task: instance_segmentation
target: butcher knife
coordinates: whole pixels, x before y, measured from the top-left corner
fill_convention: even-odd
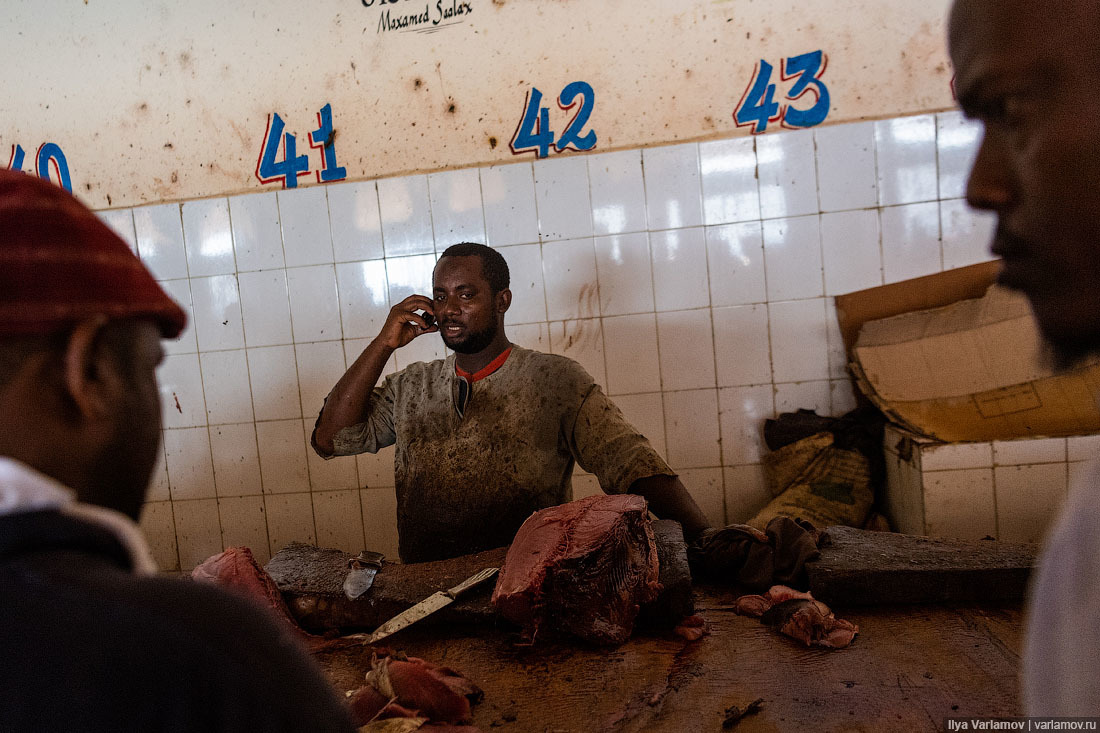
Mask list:
[[[357,557],[348,560],[349,570],[343,584],[343,589],[347,598],[354,601],[361,596],[370,588],[377,573],[382,567],[384,557],[382,553],[363,550]]]
[[[496,575],[499,568],[492,567],[483,569],[456,586],[444,591],[437,592],[394,617],[377,628],[369,637],[361,635],[366,639],[365,643],[372,644],[395,633],[420,620],[453,602],[459,595]]]

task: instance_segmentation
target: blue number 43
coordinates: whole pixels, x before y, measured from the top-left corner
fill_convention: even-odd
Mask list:
[[[737,126],[753,125],[752,134],[765,132],[770,122],[780,122],[784,127],[799,128],[811,127],[822,123],[829,112],[830,102],[829,91],[820,78],[828,61],[822,51],[818,51],[789,57],[784,61],[780,76],[783,81],[796,80],[786,95],[788,101],[797,100],[808,91],[814,91],[817,98],[815,104],[809,109],[801,110],[789,105],[781,105],[774,100],[776,86],[771,81],[773,67],[762,59],[757,66],[752,79],[734,113],[734,119]]]

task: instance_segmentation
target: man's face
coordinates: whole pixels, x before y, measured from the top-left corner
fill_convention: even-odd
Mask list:
[[[441,336],[446,346],[459,353],[472,354],[485,349],[495,338],[500,328],[503,313],[501,297],[507,290],[493,295],[488,281],[483,274],[480,258],[475,256],[441,257],[436,266],[433,277],[434,312]]]
[[[969,180],[967,198],[972,206],[997,212],[999,222],[992,251],[1004,259],[1000,282],[1026,293],[1042,332],[1062,366],[1100,349],[1100,95],[1095,94],[1095,76],[1100,54],[1100,13],[1094,0],[1058,0],[1040,7],[1025,0],[957,0],[950,19],[949,46],[956,73],[956,89],[963,111],[984,123],[985,134]]]
[[[136,519],[140,511],[156,461],[160,443],[161,413],[159,394],[155,371],[163,356],[157,328],[150,322],[141,321],[126,328],[125,333],[136,341],[127,350],[128,363],[119,365],[117,371],[122,387],[108,422],[112,426],[95,462],[94,474],[99,485],[99,496],[109,497],[111,507]]]

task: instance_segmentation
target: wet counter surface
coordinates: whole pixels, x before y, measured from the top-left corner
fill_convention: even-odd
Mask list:
[[[480,626],[412,627],[389,639],[389,648],[457,669],[485,690],[484,700],[473,708],[473,723],[484,731],[578,732],[613,731],[721,732],[727,709],[762,700],[760,710],[728,728],[737,731],[939,731],[946,716],[1013,716],[1022,714],[1018,694],[1019,655],[1021,647],[1022,611],[1019,603],[834,608],[838,616],[858,624],[861,633],[849,648],[840,650],[808,649],[752,619],[728,611],[734,596],[723,589],[696,588],[696,604],[711,633],[694,643],[671,636],[638,635],[618,648],[608,650],[541,638],[533,649],[515,646],[516,636],[507,630]],[[360,687],[372,655],[369,647],[356,646],[319,653],[318,659],[339,690]]]

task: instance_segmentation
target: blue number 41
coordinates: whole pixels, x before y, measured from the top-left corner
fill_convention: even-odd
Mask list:
[[[296,137],[292,134],[283,132],[285,127],[284,123],[278,114],[274,113],[271,117],[256,171],[257,178],[263,183],[267,183],[282,179],[284,188],[296,188],[298,176],[307,175],[309,171],[308,155],[296,155]],[[277,161],[280,145],[281,141],[284,148],[284,157],[282,161]]]

